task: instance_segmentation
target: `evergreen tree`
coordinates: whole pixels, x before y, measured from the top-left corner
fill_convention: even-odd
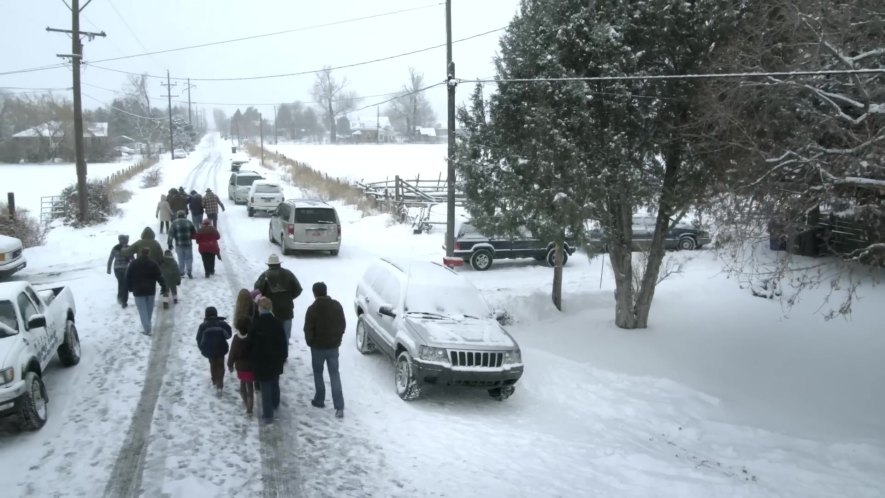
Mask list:
[[[478,90],[471,111],[461,111],[467,136],[460,146],[458,165],[470,200],[467,207],[481,228],[513,229],[517,224],[534,223],[541,235],[560,242],[568,230],[581,234],[584,218],[597,219],[603,230],[616,281],[616,325],[625,328],[645,328],[664,255],[664,238],[674,218],[694,204],[715,178],[714,172],[700,168],[689,144],[700,84],[694,80],[549,81],[544,78],[613,77],[631,75],[668,76],[696,72],[704,66],[714,45],[732,32],[739,14],[740,0],[550,0],[543,2],[523,0],[520,11],[502,38],[500,55],[496,61],[498,88],[486,107]],[[633,266],[631,216],[640,207],[655,211],[657,222],[645,266]]]

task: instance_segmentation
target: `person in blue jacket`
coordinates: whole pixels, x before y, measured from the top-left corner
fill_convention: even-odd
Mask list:
[[[232,336],[231,326],[226,322],[224,317],[219,317],[215,307],[210,306],[205,309],[204,322],[199,325],[196,340],[201,354],[209,360],[211,380],[213,385],[217,390],[218,395],[222,393],[224,372],[225,367],[224,362],[225,356],[229,351],[228,341]]]

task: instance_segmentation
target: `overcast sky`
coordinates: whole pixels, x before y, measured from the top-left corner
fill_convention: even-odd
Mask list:
[[[395,55],[445,43],[445,9],[443,0],[300,0],[93,0],[81,14],[81,30],[107,32],[107,37],[84,42],[86,62],[330,23],[407,9],[421,9],[376,18],[215,46],[100,63],[101,67],[165,77],[167,68],[173,77],[208,78],[248,77],[317,70],[325,65],[340,66]],[[62,0],[0,0],[0,46],[4,47],[0,73],[60,63],[55,54],[71,53],[71,43],[65,34],[45,32],[46,27],[71,29],[71,14]],[[238,106],[207,103],[255,105],[267,116],[272,116],[272,103],[309,101],[314,75],[299,76],[245,81],[192,81],[191,98],[210,113],[213,107],[222,107],[230,116]],[[445,47],[430,51],[334,72],[337,77],[348,77],[351,89],[364,96],[396,92],[406,82],[410,65],[424,73],[426,85],[445,80]],[[506,26],[518,10],[519,0],[453,0],[453,36],[455,40]],[[486,77],[494,74],[492,61],[501,31],[453,45],[458,77]],[[93,66],[83,69],[83,103],[89,109],[109,102],[126,83],[126,75]],[[0,76],[0,88],[67,88],[72,84],[68,67],[43,71]],[[445,121],[445,86],[426,92],[441,122]],[[160,79],[150,82],[157,105],[165,91]],[[459,103],[471,92],[472,85],[459,86]],[[359,105],[371,105],[387,97],[366,97]],[[183,81],[172,91],[186,101]],[[362,112],[374,115],[374,108]]]

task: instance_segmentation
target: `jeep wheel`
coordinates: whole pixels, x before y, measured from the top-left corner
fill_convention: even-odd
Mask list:
[[[362,314],[358,319],[355,336],[356,338],[356,346],[358,351],[363,354],[373,353],[375,350],[375,346],[368,337],[368,332]]]
[[[26,430],[38,430],[46,423],[48,416],[48,401],[45,388],[40,376],[36,373],[31,371],[26,373],[24,378],[26,386],[26,391],[22,398],[21,403],[20,415],[23,428]]]
[[[680,239],[678,243],[678,249],[683,250],[694,250],[696,246],[695,238],[688,236]]]
[[[553,248],[548,251],[546,258],[547,264],[551,267],[555,267],[555,248]],[[567,251],[563,247],[562,256],[562,266],[564,267],[566,264],[569,256]]]
[[[253,208],[249,207],[247,209],[247,213],[248,217],[254,217],[254,215],[255,213]]]
[[[79,338],[75,323],[71,320],[67,320],[64,338],[64,342],[59,346],[57,350],[60,362],[66,367],[70,367],[78,364],[81,357],[81,347]]]
[[[503,401],[509,398],[513,394],[515,390],[515,386],[504,386],[504,387],[489,389],[488,392],[491,397],[498,401]]]
[[[411,401],[420,397],[421,391],[421,387],[416,379],[412,363],[412,359],[407,351],[401,351],[397,357],[395,373],[395,384],[397,393],[402,400],[407,401]]]
[[[473,253],[470,258],[471,267],[475,270],[482,271],[488,270],[491,266],[493,261],[493,256],[490,250],[484,249],[480,249]]]

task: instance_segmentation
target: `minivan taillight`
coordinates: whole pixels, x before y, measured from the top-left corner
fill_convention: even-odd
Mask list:
[[[340,241],[341,235],[341,226],[339,223],[337,226],[337,236]]]
[[[288,224],[287,227],[288,233],[290,236],[295,234],[294,225],[292,224]]]

